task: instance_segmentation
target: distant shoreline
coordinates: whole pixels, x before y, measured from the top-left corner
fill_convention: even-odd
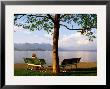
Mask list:
[[[23,51],[52,51],[52,49],[53,45],[48,43],[14,43],[14,50]],[[89,48],[91,47],[87,48],[81,48],[77,47],[79,48],[69,47],[60,47],[59,45],[58,50],[61,51],[95,51],[98,49],[94,48]]]

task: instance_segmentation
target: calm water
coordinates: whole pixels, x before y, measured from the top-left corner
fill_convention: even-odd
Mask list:
[[[84,62],[96,62],[97,60],[97,52],[95,51],[59,51],[59,56],[60,62],[64,59],[68,58],[81,57],[81,61]],[[50,51],[15,51],[14,56],[14,63],[24,63],[23,57],[31,57],[31,56],[33,52],[37,54],[37,57],[42,58],[44,58],[47,64],[50,65],[52,64],[52,52]]]

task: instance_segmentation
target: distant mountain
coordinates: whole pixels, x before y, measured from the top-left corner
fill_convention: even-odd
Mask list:
[[[52,51],[52,45],[47,43],[40,43],[42,44],[36,43],[15,43],[14,46],[14,50],[19,51]],[[59,47],[58,50],[61,51],[98,51],[96,50],[88,50],[84,49],[86,50],[80,50],[82,49],[78,50],[74,49],[70,48],[72,49],[67,48],[63,48]]]
[[[52,49],[52,45],[51,44],[41,43],[43,44],[35,43],[15,43],[14,46],[14,50],[19,51],[51,51]],[[63,51],[65,49],[59,48],[60,51]]]

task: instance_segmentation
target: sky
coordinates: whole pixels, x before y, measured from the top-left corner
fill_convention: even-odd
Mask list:
[[[59,47],[62,48],[68,49],[71,50],[97,50],[97,41],[96,37],[93,41],[89,41],[88,39],[89,38],[76,31],[72,31],[67,29],[64,27],[60,27],[59,32],[60,32],[59,35]],[[24,29],[20,27],[14,26],[14,43],[41,43],[39,44],[44,43],[48,43],[52,45],[52,40],[53,36],[52,35],[47,33],[47,32],[43,30],[37,31],[39,30],[33,31],[28,30],[30,29]],[[78,28],[77,24],[74,24],[75,28]],[[97,29],[92,29],[95,30]]]

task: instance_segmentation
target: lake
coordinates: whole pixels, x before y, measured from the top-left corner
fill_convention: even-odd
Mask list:
[[[59,58],[60,64],[62,60],[68,58],[82,57],[81,58],[81,62],[96,62],[97,60],[97,51],[59,51]],[[31,57],[32,53],[36,53],[37,57],[42,58],[44,58],[46,62],[47,65],[51,65],[52,63],[52,51],[15,51],[14,54],[14,63],[24,63],[23,57]]]

